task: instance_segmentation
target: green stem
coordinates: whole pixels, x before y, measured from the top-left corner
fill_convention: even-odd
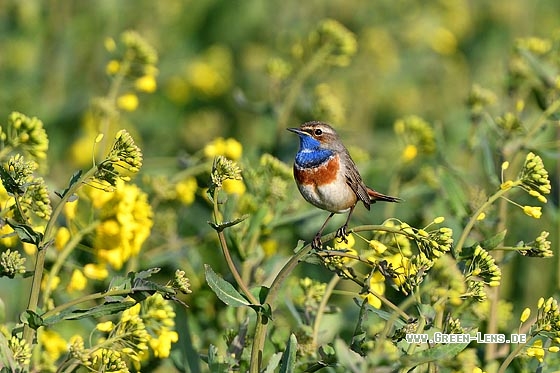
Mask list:
[[[307,244],[292,256],[282,268],[278,274],[274,279],[270,287],[266,297],[263,303],[268,304],[273,308],[277,295],[282,284],[303,257],[311,251],[311,245]],[[259,373],[262,361],[262,357],[267,330],[267,324],[259,311],[257,319],[257,325],[255,331],[255,335],[251,355],[251,360],[250,373]],[[334,233],[325,236],[330,239],[334,238]]]
[[[49,272],[48,280],[43,293],[42,299],[42,303],[45,304],[49,298],[52,291],[52,287],[54,279],[58,274],[65,263],[67,258],[72,252],[75,248],[80,242],[84,236],[94,230],[97,226],[99,222],[96,221],[83,229],[73,236],[71,240],[66,244],[63,250],[59,253],[55,262]]]
[[[467,238],[481,213],[482,213],[490,207],[490,205],[503,196],[514,187],[520,184],[522,182],[519,180],[514,182],[511,188],[498,190],[494,195],[490,196],[486,202],[484,203],[472,214],[470,219],[467,224],[463,230],[461,235],[455,246],[453,255],[456,259],[460,255]]]
[[[315,318],[313,326],[312,343],[313,346],[317,346],[318,342],[319,330],[323,315],[330,297],[336,286],[340,280],[340,276],[334,275],[329,282],[326,288],[323,296],[317,310],[317,314]]]
[[[518,355],[529,343],[532,340],[533,336],[526,341],[526,342],[522,344],[518,344],[515,349],[510,352],[504,361],[503,361],[498,370],[498,373],[505,373],[507,368],[511,363]]]
[[[300,261],[303,258],[312,250],[311,245],[307,244],[293,255],[280,270],[274,279],[270,287],[266,297],[263,303],[270,305],[273,310],[280,289],[283,283],[292,272]],[[251,361],[259,364],[256,368],[252,365],[251,368],[251,373],[257,373],[260,365],[259,356],[262,356],[267,329],[266,323],[261,318],[261,322],[257,324],[252,351]],[[371,231],[373,230],[389,232],[400,234],[404,234],[399,228],[382,225],[364,225],[352,228],[349,232]],[[405,313],[382,296],[375,294],[391,308],[408,318]],[[321,237],[324,242],[334,239],[336,233],[334,232]]]
[[[255,335],[253,341],[251,352],[249,373],[259,373],[262,364],[264,345],[266,337],[267,327],[268,321],[262,312],[257,312],[257,317],[255,331]]]
[[[249,290],[238,271],[234,263],[229,250],[225,237],[224,230],[217,230],[219,240],[223,255],[230,270],[237,284],[241,290],[252,304],[257,305],[260,303],[253,295]],[[217,201],[218,197],[219,188],[216,188],[214,192],[213,199],[213,208],[214,222],[219,225],[219,218],[220,214]]]
[[[53,232],[58,218],[62,211],[64,206],[68,200],[82,185],[86,181],[94,175],[97,169],[98,168],[94,166],[81,177],[79,181],[73,184],[54,209],[48,222],[47,223],[43,237],[37,248],[37,256],[32,280],[32,284],[28,304],[27,309],[31,311],[36,312],[38,305],[39,297],[41,289],[41,283],[43,275],[45,259],[47,250],[51,243],[54,234]],[[29,345],[33,345],[34,331],[27,323],[23,331],[23,338]]]
[[[125,56],[121,62],[121,66],[117,74],[115,75],[108,92],[106,98],[112,107],[116,108],[116,102],[119,90],[124,80],[130,69],[131,61],[133,57]],[[107,112],[103,112],[99,128],[99,132],[107,135],[109,130],[110,118],[107,114]],[[100,158],[105,150],[106,136],[99,142],[98,149]]]

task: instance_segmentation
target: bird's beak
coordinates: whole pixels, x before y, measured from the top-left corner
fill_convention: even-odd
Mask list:
[[[306,135],[307,133],[303,131],[298,128],[287,128],[288,131],[295,133],[299,135]]]

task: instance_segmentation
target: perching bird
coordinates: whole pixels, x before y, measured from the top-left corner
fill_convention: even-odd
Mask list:
[[[345,238],[350,217],[357,203],[361,200],[368,211],[371,204],[377,201],[400,202],[400,198],[385,195],[370,188],[365,185],[348,151],[333,128],[327,124],[316,120],[302,124],[299,128],[288,128],[288,130],[297,134],[300,139],[300,146],[296,155],[293,169],[296,183],[300,192],[305,199],[313,205],[331,213],[315,236],[312,242],[312,247],[316,249],[322,247],[321,236],[324,228],[334,214],[349,212],[345,224],[337,230],[336,237]]]

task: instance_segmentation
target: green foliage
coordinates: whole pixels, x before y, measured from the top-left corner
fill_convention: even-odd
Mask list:
[[[520,372],[555,370],[560,360],[558,289],[558,120],[560,116],[560,51],[558,4],[479,2],[289,2],[141,1],[134,2],[96,2],[70,5],[9,1],[0,4],[2,30],[0,146],[0,369],[11,371],[307,372],[429,371]],[[346,242],[326,233],[322,251],[313,250],[309,243],[326,215],[305,203],[295,187],[290,164],[297,146],[284,130],[311,118],[330,122],[341,134],[368,185],[404,200],[402,204],[374,204],[371,213],[357,207]],[[420,343],[409,338],[415,334],[433,338],[438,333],[468,336],[521,334],[527,338],[519,343]]]

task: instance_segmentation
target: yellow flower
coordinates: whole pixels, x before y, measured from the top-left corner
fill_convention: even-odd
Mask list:
[[[114,39],[110,37],[106,37],[104,40],[104,44],[105,48],[108,52],[114,52],[116,49],[116,43]]]
[[[139,101],[137,96],[133,93],[129,93],[122,95],[117,98],[117,107],[118,107],[123,110],[132,112],[136,110],[139,104]]]
[[[5,246],[9,248],[9,247],[13,247],[17,244],[19,239],[17,235],[9,225],[5,224],[0,229],[0,236],[5,236],[1,238],[0,239],[0,243]]]
[[[90,166],[92,161],[92,148],[94,141],[94,137],[91,133],[91,135],[84,135],[75,140],[71,145],[69,151],[69,157],[71,161],[73,166],[77,167],[81,167]],[[64,208],[66,212],[66,207],[70,204],[67,203]]]
[[[26,254],[30,256],[32,256],[36,254],[37,248],[35,245],[28,243],[23,243],[23,249]]]
[[[445,28],[440,27],[436,29],[433,35],[432,34],[431,46],[433,50],[443,55],[450,55],[454,53],[457,48],[457,40],[455,36],[452,32]]]
[[[91,264],[86,264],[84,267],[84,273],[86,277],[91,279],[98,280],[102,280],[108,277],[108,271],[106,268],[105,264],[97,264],[89,263]]]
[[[485,219],[486,216],[484,212],[482,212],[477,216],[476,220],[480,221]]]
[[[190,205],[194,202],[196,193],[198,186],[195,177],[191,177],[178,182],[175,186],[175,190],[177,194],[177,199],[182,203],[186,205]]]
[[[505,190],[511,189],[514,185],[514,182],[511,180],[507,180],[500,185],[500,189]]]
[[[406,278],[405,268],[408,268],[410,261],[408,257],[406,257],[399,253],[398,253],[386,258],[387,262],[392,265],[395,271],[396,277],[392,279],[396,285],[399,286],[405,282]]]
[[[232,65],[232,56],[231,52],[227,47],[219,45],[214,45],[207,49],[201,57],[188,65],[186,73],[188,81],[193,88],[205,95],[212,97],[219,96],[226,92],[231,87]]]
[[[96,325],[96,329],[103,332],[109,332],[113,330],[115,325],[114,325],[112,321],[108,321],[99,323]]]
[[[65,227],[60,227],[57,231],[54,242],[55,246],[58,251],[61,251],[69,240],[70,238],[70,231]]]
[[[262,248],[264,253],[266,257],[270,257],[278,252],[278,243],[276,240],[272,239],[267,239],[261,243]]]
[[[84,275],[83,272],[78,269],[74,269],[69,283],[67,287],[67,291],[71,292],[75,290],[82,290],[86,287],[87,283],[87,279]]]
[[[84,190],[87,196],[91,202],[93,207],[96,209],[100,209],[108,202],[113,198],[113,193],[101,189],[88,186],[84,186]]]
[[[433,220],[433,223],[438,224],[440,224],[444,222],[445,221],[445,217],[441,216],[437,217]]]
[[[144,75],[136,80],[135,83],[135,87],[138,91],[142,92],[151,93],[155,92],[155,91],[157,87],[157,83],[155,77],[152,75]]]
[[[542,214],[541,207],[527,206],[523,206],[523,212],[527,215],[536,219],[538,219],[540,218]]]
[[[195,62],[189,66],[189,70],[188,72],[191,85],[198,90],[210,96],[218,95],[224,90],[221,87],[223,84],[220,74],[209,64],[202,62]]]
[[[232,160],[237,160],[241,157],[243,148],[241,144],[233,138],[226,139],[219,137],[206,145],[203,150],[204,155],[208,158],[213,158],[217,156],[222,155]]]
[[[385,290],[385,286],[384,281],[385,279],[383,275],[376,270],[370,278],[370,282],[369,287],[371,291],[381,295]],[[374,295],[369,292],[366,297],[369,304],[373,307],[378,309],[381,308],[382,303],[380,299]]]
[[[234,194],[241,195],[245,193],[246,189],[245,185],[242,180],[238,180],[228,179],[223,181],[223,189],[226,193],[230,194]]]
[[[527,321],[530,316],[531,312],[530,308],[525,308],[522,313],[520,317],[520,321],[523,323]]]
[[[133,306],[129,308],[124,311],[123,312],[121,316],[121,322],[124,323],[131,320],[132,319],[140,314],[141,305],[142,304],[138,303]]]
[[[233,160],[237,160],[242,157],[242,152],[243,148],[241,143],[235,139],[233,138],[229,138],[225,140],[225,153],[224,155],[228,158]]]
[[[115,60],[110,60],[106,66],[105,70],[108,75],[114,75],[118,73],[120,69],[121,65],[119,61]]]
[[[171,344],[178,341],[178,333],[174,331],[168,330],[163,328],[160,335],[156,338],[151,338],[149,342],[150,346],[154,352],[154,355],[159,358],[165,358],[169,357],[170,352],[171,348]]]
[[[142,245],[149,235],[153,224],[151,207],[147,201],[147,195],[135,185],[125,183],[119,179],[114,192],[107,194],[111,197],[103,206],[99,212],[102,222],[97,226],[93,245],[99,258],[103,262],[107,262],[114,268],[119,270],[130,257],[138,255]]]
[[[41,331],[39,334],[39,341],[42,346],[52,361],[56,361],[62,354],[67,352],[68,348],[67,347],[68,343],[56,332],[51,330],[45,329],[41,329]]]
[[[418,149],[415,145],[411,144],[408,144],[403,151],[402,156],[403,161],[405,162],[409,162],[416,158],[416,157],[418,153]]]
[[[369,246],[378,254],[382,254],[387,250],[387,246],[379,241],[377,240],[370,240],[369,242]]]
[[[46,291],[50,280],[50,286],[49,290],[52,290],[56,288],[60,283],[60,277],[58,276],[53,277],[51,282],[50,279],[50,278],[49,274],[45,274],[42,279],[41,286],[42,291]]]
[[[334,243],[334,249],[339,251],[343,251],[352,249],[355,244],[355,239],[352,234],[348,234],[345,239],[341,238],[335,238]],[[346,240],[347,242],[344,241]]]
[[[528,357],[533,357],[542,363],[544,359],[545,351],[542,346],[543,344],[541,339],[535,341],[531,347],[527,348],[526,352]]]

